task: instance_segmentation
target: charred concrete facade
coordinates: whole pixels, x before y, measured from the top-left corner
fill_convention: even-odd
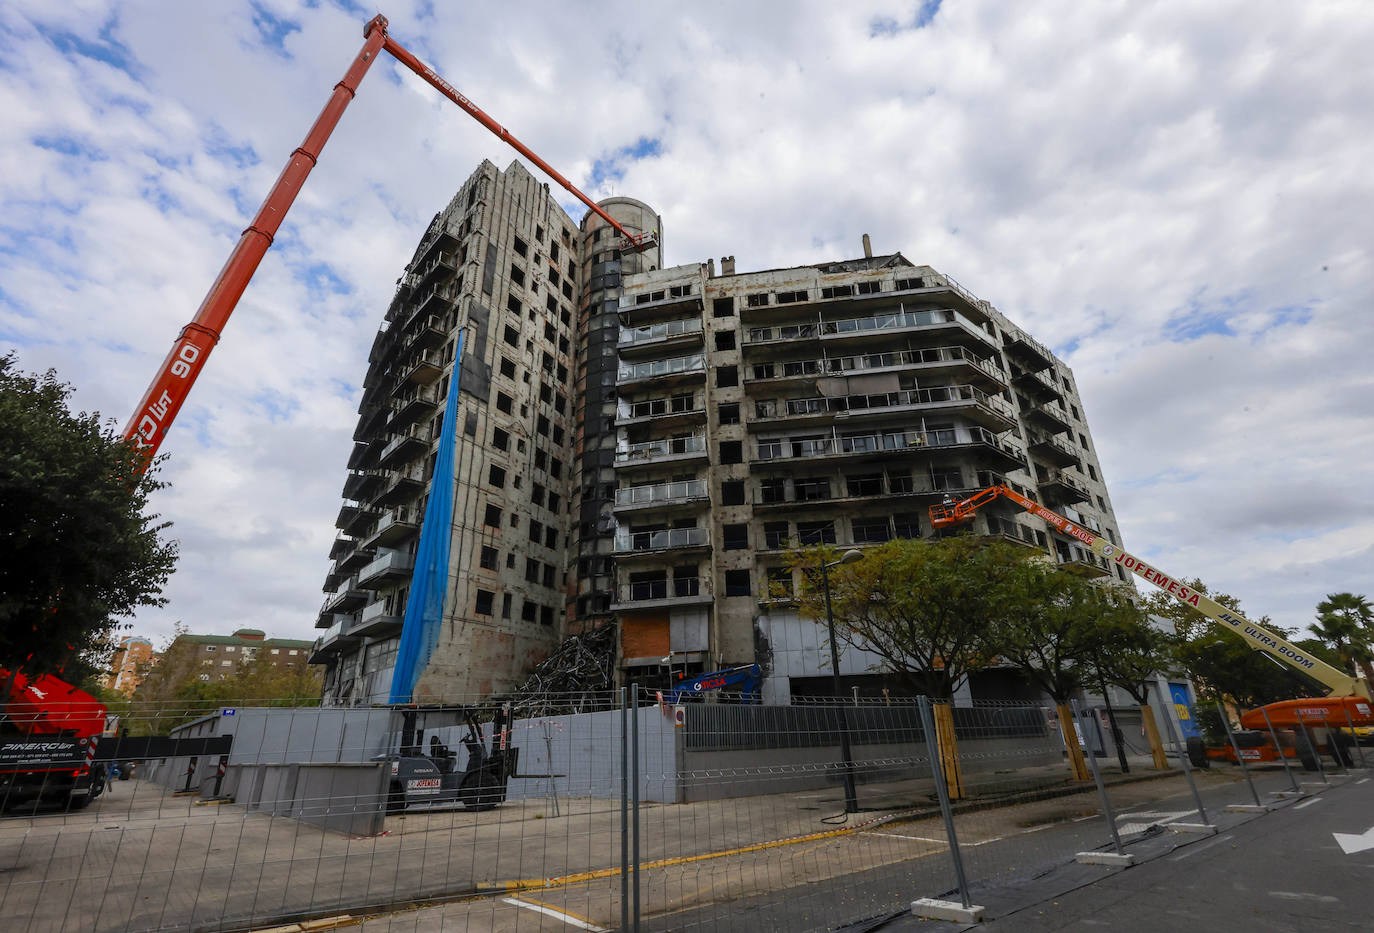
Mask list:
[[[616,614],[622,627],[622,666],[645,683],[672,671],[710,670],[758,661],[767,673],[766,695],[780,700],[796,692],[829,692],[829,663],[821,627],[796,615],[783,595],[796,584],[783,556],[796,543],[863,548],[897,537],[931,537],[928,505],[1004,481],[1120,544],[1117,526],[1070,369],[991,305],[971,295],[948,277],[896,254],[737,275],[732,260],[667,268],[627,278],[620,306],[615,513]],[[977,515],[973,533],[1010,539],[1091,578],[1106,577],[1118,570],[1009,504],[996,504]],[[842,656],[840,673],[859,678],[879,659],[851,649]]]
[[[509,689],[554,648],[563,633],[574,435],[574,320],[580,291],[579,230],[543,184],[515,161],[503,172],[485,161],[429,226],[399,282],[371,350],[327,580],[317,627],[324,629],[310,660],[326,666],[325,701],[342,704],[386,701],[394,665],[450,381],[459,378],[456,466],[447,596],[437,645],[415,688],[417,697],[459,697]],[[465,338],[461,366],[454,367],[459,333]]]
[[[631,233],[654,233],[659,245],[633,254],[595,213],[575,224],[541,183],[515,162],[503,172],[486,161],[430,225],[407,265],[372,347],[331,559],[311,662],[326,665],[325,701],[344,704],[387,700],[451,381],[458,377],[454,494],[447,590],[438,640],[415,688],[419,698],[456,698],[511,690],[569,633],[615,623],[621,675],[648,685],[677,673],[759,662],[770,698],[829,691],[829,664],[822,630],[790,608],[784,555],[793,544],[830,543],[844,549],[933,534],[926,509],[937,500],[1005,482],[1120,544],[1117,525],[1071,372],[1048,349],[947,276],[895,254],[857,259],[738,274],[732,259],[662,268],[662,220],[648,204],[620,196],[600,205]],[[1010,539],[1094,579],[1118,572],[1073,542],[1000,502],[979,512],[973,533]],[[877,660],[851,648],[841,658],[841,674],[861,678]]]

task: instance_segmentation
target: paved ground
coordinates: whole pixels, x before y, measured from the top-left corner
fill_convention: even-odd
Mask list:
[[[622,913],[617,802],[564,799],[556,817],[549,800],[513,801],[493,812],[415,811],[389,820],[386,836],[352,839],[233,806],[196,806],[153,785],[132,780],[82,814],[0,820],[0,931],[232,930],[283,923],[304,916],[351,911],[368,931],[512,931],[616,928]],[[945,892],[953,881],[946,839],[920,780],[860,786],[865,812],[844,818],[840,790],[784,792],[738,799],[641,807],[640,902],[646,930],[795,930],[835,928],[856,918],[901,909],[917,896]],[[1012,802],[993,791],[1064,791],[1062,771],[999,774],[983,798],[956,818],[968,871],[987,892],[1008,892],[1001,904],[1010,912],[1027,881],[1062,867],[1074,851],[1104,845],[1107,835],[1092,785],[1064,795]],[[1193,806],[1181,776],[1144,775],[1153,779],[1111,788],[1123,829],[1143,829],[1154,821],[1185,814]],[[1233,771],[1202,775],[1209,794],[1231,803],[1244,794]],[[432,905],[398,910],[409,901]],[[1263,779],[1277,787],[1281,773]]]

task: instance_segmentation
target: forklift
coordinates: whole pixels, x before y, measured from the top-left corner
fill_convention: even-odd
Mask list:
[[[400,717],[398,751],[375,758],[392,763],[387,805],[387,813],[398,813],[415,804],[459,804],[468,810],[483,811],[492,809],[505,801],[508,781],[516,773],[519,750],[509,744],[510,706],[507,702],[494,709],[490,749],[485,741],[479,715],[487,710],[476,707],[393,707]],[[426,750],[425,732],[459,725],[463,729],[462,742],[468,753],[466,767],[458,768],[458,755],[432,733]]]

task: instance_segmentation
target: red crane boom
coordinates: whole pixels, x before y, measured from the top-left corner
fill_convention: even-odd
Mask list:
[[[291,205],[313,169],[324,146],[380,50],[386,51],[550,176],[605,221],[626,241],[625,248],[638,252],[656,243],[656,233],[632,234],[547,163],[386,33],[388,20],[379,14],[364,27],[364,44],[299,147],[293,151],[283,171],[216,278],[192,321],[182,331],[125,428],[124,438],[142,451],[145,466],[155,455],[240,298],[255,273]]]

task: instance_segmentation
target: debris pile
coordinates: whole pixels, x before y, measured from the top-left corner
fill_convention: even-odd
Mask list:
[[[523,683],[510,694],[509,698],[522,715],[552,715],[587,712],[611,708],[616,705],[614,675],[617,646],[616,627],[613,623],[580,634],[568,636],[552,655],[539,664]]]

